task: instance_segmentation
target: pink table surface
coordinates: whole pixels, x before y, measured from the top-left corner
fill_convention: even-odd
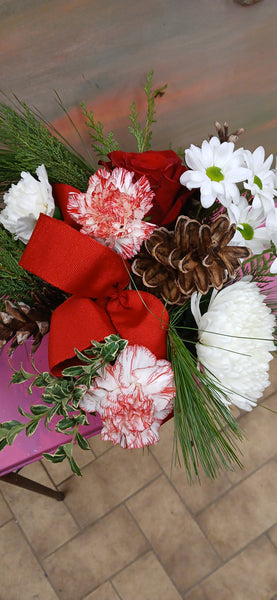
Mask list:
[[[12,384],[8,387],[12,372],[9,363],[10,362],[14,368],[19,368],[21,363],[26,371],[30,372],[34,372],[28,354],[28,350],[30,349],[31,341],[27,341],[25,345],[17,349],[11,358],[8,358],[6,349],[3,350],[0,356],[0,422],[8,421],[13,419],[21,421],[27,420],[18,413],[18,406],[21,406],[24,411],[28,411],[31,404],[42,403],[41,396],[43,389],[34,388],[31,396],[27,391],[28,383],[20,384]],[[39,460],[44,452],[53,452],[62,443],[70,441],[71,437],[54,431],[54,427],[55,421],[54,421],[49,432],[44,426],[42,421],[34,435],[27,437],[24,431],[19,434],[11,446],[6,446],[0,453],[0,476],[20,468],[34,461]],[[47,335],[34,356],[35,364],[39,371],[48,371],[47,348]],[[98,434],[101,430],[101,420],[99,416],[87,415],[90,425],[85,427],[80,428],[80,432],[86,437],[90,437]]]

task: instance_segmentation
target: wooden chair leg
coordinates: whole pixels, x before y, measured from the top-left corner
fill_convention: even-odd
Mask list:
[[[58,501],[62,501],[64,498],[64,493],[50,488],[32,480],[22,476],[17,473],[13,472],[7,474],[0,477],[0,482],[1,480],[23,488],[50,497],[54,498]]]

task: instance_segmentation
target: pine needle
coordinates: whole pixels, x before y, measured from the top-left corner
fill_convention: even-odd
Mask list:
[[[51,124],[46,125],[40,117],[23,102],[16,98],[16,110],[11,106],[0,102],[0,140],[4,147],[0,154],[0,185],[3,191],[12,183],[19,180],[21,172],[25,170],[35,175],[36,170],[39,165],[44,164],[46,168],[50,182],[69,183],[82,191],[86,191],[89,178],[94,168],[79,154],[66,141],[61,135],[59,139],[50,132]]]
[[[178,439],[189,481],[200,476],[199,469],[201,465],[205,473],[209,478],[214,479],[222,468],[233,470],[235,465],[242,467],[241,463],[238,457],[238,449],[237,442],[243,438],[237,422],[220,398],[226,395],[224,391],[211,380],[207,374],[202,373],[198,370],[196,360],[182,342],[174,327],[170,324],[168,337],[169,341],[169,356],[174,372],[176,387],[176,394],[174,414],[176,438],[175,448],[178,460]]]

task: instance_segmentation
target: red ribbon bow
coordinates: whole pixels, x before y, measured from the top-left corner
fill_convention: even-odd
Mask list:
[[[166,358],[166,331],[168,323],[168,315],[162,303],[150,293],[133,290],[126,290],[130,280],[128,266],[118,254],[65,223],[41,214],[20,262],[21,267],[72,295],[52,313],[49,341],[49,370],[55,375],[59,375],[75,355],[74,349],[83,350],[89,347],[92,340],[100,341],[112,333],[117,333],[123,338],[128,339],[130,344],[146,345],[158,358]]]

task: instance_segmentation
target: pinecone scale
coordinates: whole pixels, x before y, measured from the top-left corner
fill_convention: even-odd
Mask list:
[[[231,223],[226,215],[219,215],[210,226],[199,222],[186,216],[180,216],[177,221],[174,232],[162,228],[155,230],[137,256],[132,265],[132,269],[135,274],[142,278],[142,282],[145,287],[151,288],[151,292],[170,304],[184,304],[190,297],[195,290],[205,295],[210,288],[221,289],[228,276],[234,278],[241,266],[241,258],[246,258],[250,256],[250,250],[245,247],[228,245],[232,239],[237,227]]]

